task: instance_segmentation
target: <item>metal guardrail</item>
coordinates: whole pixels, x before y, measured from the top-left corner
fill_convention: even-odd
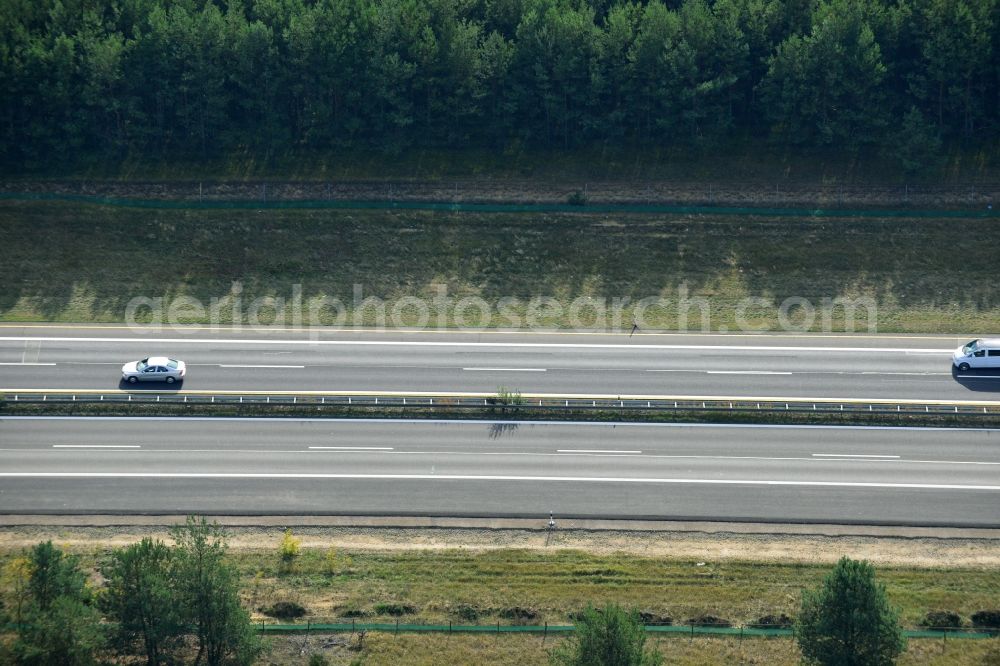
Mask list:
[[[948,415],[978,416],[1000,415],[1000,401],[969,401],[869,400],[794,398],[757,399],[742,397],[676,396],[593,396],[523,395],[518,398],[505,400],[497,396],[486,394],[338,392],[138,391],[117,390],[108,392],[19,389],[0,393],[0,398],[15,403],[54,403],[145,404],[290,406],[371,407],[452,410],[491,410],[510,414],[519,409],[545,410],[602,411],[614,410],[651,411],[846,413]]]

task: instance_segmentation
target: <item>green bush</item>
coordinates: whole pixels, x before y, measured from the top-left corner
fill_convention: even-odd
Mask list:
[[[642,624],[646,626],[669,626],[673,624],[673,618],[669,616],[649,611],[640,611],[638,614],[639,619]]]
[[[504,619],[513,621],[519,624],[535,620],[541,615],[537,610],[530,608],[516,606],[507,608],[500,609],[499,616]]]
[[[952,611],[937,610],[928,612],[920,622],[921,626],[933,629],[957,629],[962,627],[962,619],[958,614]]]
[[[398,603],[380,603],[375,605],[374,610],[377,615],[387,615],[397,617],[405,615],[411,615],[417,613],[417,608],[411,605]]]
[[[467,604],[460,604],[454,609],[453,613],[460,619],[467,622],[475,622],[479,620],[481,613],[480,609],[474,606]]]
[[[1000,609],[993,609],[989,610],[981,610],[971,615],[971,622],[974,627],[982,629],[1000,629]]]
[[[282,619],[295,619],[304,616],[307,612],[306,608],[297,602],[287,601],[279,601],[268,607],[260,610],[262,613],[271,617]]]
[[[589,608],[578,616],[574,635],[551,653],[551,660],[554,665],[569,666],[658,666],[663,660],[661,655],[654,650],[647,650],[645,646],[646,634],[636,613],[626,611],[617,605],[609,605],[601,609]]]
[[[794,624],[794,620],[782,612],[780,615],[766,615],[759,618],[748,626],[756,628],[771,628],[784,629],[791,628]]]

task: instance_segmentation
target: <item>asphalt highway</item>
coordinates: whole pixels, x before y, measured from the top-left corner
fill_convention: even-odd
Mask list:
[[[1000,430],[633,424],[327,420],[321,419],[65,418],[0,418],[0,513],[158,513],[432,515],[531,517],[593,517],[970,526],[1000,526]]]
[[[492,393],[499,385],[531,393],[587,395],[791,397],[851,399],[1000,400],[1000,371],[959,374],[951,366],[950,353],[970,336],[638,334],[634,335],[546,333],[382,332],[278,329],[274,330],[232,329],[136,330],[128,327],[21,326],[0,325],[0,391],[19,389],[105,390],[130,387],[120,384],[121,364],[155,354],[185,360],[189,375],[178,388],[143,383],[133,390],[206,390],[444,392]]]

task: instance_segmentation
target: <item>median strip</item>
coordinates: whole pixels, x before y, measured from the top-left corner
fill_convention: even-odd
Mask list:
[[[835,397],[724,395],[567,393],[521,393],[522,400],[543,401],[588,401],[633,402],[744,403],[813,405],[861,405],[975,407],[1000,408],[1000,400],[977,400]],[[216,396],[237,397],[242,396],[259,398],[274,397],[340,398],[355,397],[364,398],[463,399],[489,400],[497,398],[495,393],[460,391],[427,392],[423,391],[361,390],[324,391],[316,390],[292,391],[224,390],[176,390],[167,392],[139,391],[128,389],[112,389],[0,388],[0,392],[9,399],[15,396],[93,396],[108,395],[144,397],[170,396],[209,397]],[[527,402],[519,406],[531,407]]]

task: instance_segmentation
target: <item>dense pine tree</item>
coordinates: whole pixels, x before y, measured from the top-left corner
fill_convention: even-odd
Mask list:
[[[350,149],[395,152],[409,147],[502,148],[514,142],[531,148],[564,149],[600,143],[628,146],[723,146],[750,136],[799,147],[897,154],[900,126],[917,130],[906,142],[907,165],[945,145],[979,146],[999,138],[1000,0],[513,0],[0,0],[0,166],[9,171],[118,159],[137,154],[163,158],[204,159],[242,151],[257,156]]]

